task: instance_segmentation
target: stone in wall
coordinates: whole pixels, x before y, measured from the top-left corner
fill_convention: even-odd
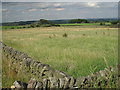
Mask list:
[[[21,89],[22,88],[27,89],[27,86],[28,84],[24,82],[19,81],[15,81],[12,86],[14,86],[14,88]]]

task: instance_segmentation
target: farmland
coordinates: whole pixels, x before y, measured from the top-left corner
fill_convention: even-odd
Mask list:
[[[94,25],[100,26],[100,23],[70,23],[72,24],[68,23],[70,24],[59,24],[62,26],[90,26],[88,25],[92,26],[90,25],[94,26],[96,26]],[[111,25],[111,23],[106,23],[108,22],[104,23],[107,25]]]
[[[28,26],[22,25],[20,26],[2,26],[3,31],[4,30],[15,29],[19,29],[27,27]]]
[[[100,22],[96,23],[70,23],[62,24],[58,24],[56,25],[65,26],[76,26],[85,27],[83,28],[88,27],[86,28],[90,27],[94,28],[95,27],[107,27],[111,26],[111,23],[109,22],[104,22],[104,25],[100,25]],[[28,24],[30,25],[25,25],[11,26],[2,26],[2,30],[16,29],[20,29],[29,28],[35,28],[36,26],[35,27],[31,27],[32,24]],[[44,27],[46,26],[41,26]],[[0,27],[1,29],[1,25]],[[48,26],[49,26],[49,25],[48,24]]]
[[[96,72],[105,68],[106,67],[110,66],[114,66],[117,64],[118,56],[117,58],[118,46],[118,30],[115,28],[110,28],[106,27],[102,28],[85,28],[77,26],[66,26],[68,27],[62,26],[64,27],[45,27],[33,28],[17,29],[3,30],[3,42],[8,45],[20,51],[22,51],[26,53],[34,59],[50,65],[54,68],[68,73],[69,74],[74,76],[75,77],[85,76],[94,72]],[[66,34],[66,37],[63,37],[64,34]]]
[[[120,75],[118,72],[120,65],[118,61],[118,54],[119,56],[118,49],[119,51],[118,44],[118,33],[120,22],[118,19],[118,10],[119,4],[116,2],[82,2],[56,2],[50,3],[46,1],[44,2],[36,2],[31,3],[17,2],[5,2],[1,3],[3,7],[2,8],[2,13],[0,27],[0,31],[1,35],[0,39],[1,49],[1,60],[0,64],[2,64],[0,68],[1,69],[0,76],[1,78],[0,87],[5,88],[25,89],[29,88],[47,90],[54,88],[59,90],[64,89],[70,89],[93,88],[120,88],[119,81]]]

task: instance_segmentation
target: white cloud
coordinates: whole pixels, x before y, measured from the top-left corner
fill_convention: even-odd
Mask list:
[[[53,4],[53,6],[61,6],[61,4],[60,3],[57,3]]]
[[[41,18],[52,19],[62,19],[79,18],[79,17],[81,18],[85,17],[84,18],[103,17],[116,17],[117,13],[117,8],[116,8],[118,3],[110,3],[94,2],[68,2],[70,3],[62,2],[54,2],[50,3],[46,2],[36,3],[32,2],[26,3],[27,2],[23,3],[24,2],[18,3],[20,2],[9,3],[5,2],[7,3],[3,3],[2,8],[3,13],[4,21],[12,21],[27,20],[32,20],[36,19],[36,20]],[[37,12],[37,16],[36,14]]]
[[[119,0],[2,0],[2,2],[119,2]]]
[[[28,9],[29,12],[33,12],[38,10],[37,9]]]
[[[89,7],[97,7],[97,8],[101,6],[97,5],[99,4],[95,2],[88,2],[87,5]]]
[[[2,9],[3,12],[8,12],[10,10],[6,9]]]
[[[43,8],[50,7],[52,3],[35,3],[31,5],[34,7],[39,8]]]
[[[64,10],[64,8],[57,8],[54,10],[60,11]]]

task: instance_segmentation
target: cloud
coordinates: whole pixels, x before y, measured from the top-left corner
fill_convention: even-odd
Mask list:
[[[2,12],[8,12],[10,10],[6,9],[2,9]]]
[[[95,1],[100,2],[119,2],[119,0],[2,0],[2,2],[92,2],[90,1],[97,2]]]
[[[80,18],[85,18],[102,17],[116,17],[117,13],[117,2],[115,3],[92,2],[48,2],[40,2],[36,3],[30,2],[13,2],[9,3],[5,2],[7,3],[2,3],[2,9],[4,16],[3,14],[4,21],[11,21],[28,20],[32,20],[36,19],[36,20],[41,18],[50,19],[61,19]]]
[[[45,9],[40,9],[40,11],[48,11],[50,9],[47,8],[43,8]]]
[[[54,6],[61,6],[61,3],[56,3],[54,4],[52,5]]]
[[[32,9],[28,9],[27,11],[32,11],[30,12],[35,11],[52,11],[50,10],[54,11],[52,10],[61,11],[65,9],[66,8],[62,8],[65,6],[70,4],[68,3],[35,3],[37,4],[32,4],[33,9],[32,7]],[[31,5],[30,4],[30,6],[31,6]]]
[[[28,9],[29,12],[33,12],[38,10],[33,8],[32,9]]]
[[[54,10],[60,11],[64,10],[64,8],[57,8]]]
[[[88,2],[87,5],[89,7],[97,7],[97,8],[101,6],[97,5],[99,4],[95,2]]]

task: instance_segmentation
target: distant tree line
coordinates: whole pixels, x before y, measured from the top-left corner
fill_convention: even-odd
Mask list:
[[[14,22],[2,23],[2,26],[16,26],[27,25],[31,24],[37,21],[20,21],[18,22]]]
[[[68,22],[70,23],[89,23],[88,20],[84,19],[73,19]]]
[[[119,24],[120,22],[118,21],[112,21],[111,23],[112,25]]]
[[[37,27],[46,27],[57,26],[61,26],[59,24],[55,24],[52,22],[44,19],[40,19],[39,21],[31,24],[30,27],[34,27],[32,28]]]
[[[5,26],[4,29],[15,29],[28,28],[43,27],[50,27],[54,26],[59,27],[61,23],[62,24],[63,23],[64,24],[75,23],[101,23],[98,25],[108,25],[112,27],[117,27],[119,23],[120,22],[116,19],[74,19],[68,20],[70,19],[64,20],[51,20],[41,19],[37,21],[26,21],[14,22],[6,23],[2,23],[2,26]],[[8,26],[10,27],[5,27]],[[108,23],[110,24],[107,24]]]

